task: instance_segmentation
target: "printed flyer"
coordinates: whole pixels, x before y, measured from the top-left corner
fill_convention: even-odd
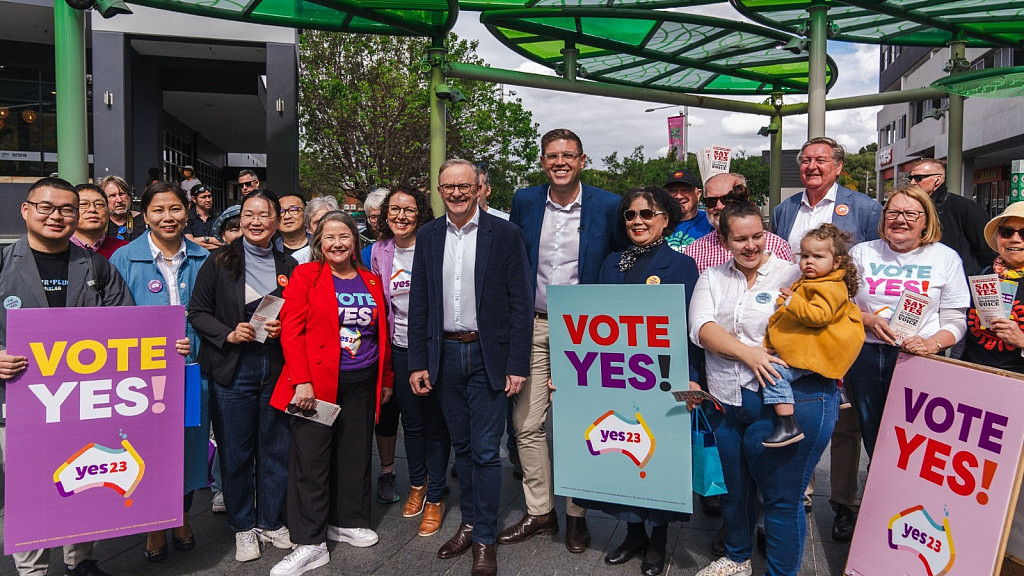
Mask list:
[[[684,404],[677,403],[671,392],[689,389],[685,289],[682,285],[651,285],[604,285],[548,286],[548,300],[552,380],[557,389],[553,399],[555,493],[559,495],[680,512],[692,512],[690,416]]]
[[[892,380],[845,573],[854,576],[899,575],[916,576],[975,576],[993,573],[1002,561],[1008,518],[1019,489],[1019,469],[1024,439],[1024,396],[1020,392],[1024,383],[1019,375],[982,369],[964,362],[901,354]]]
[[[185,336],[185,312],[182,306],[20,309],[8,311],[8,354],[28,357],[28,369],[7,384],[6,506],[4,548],[6,554],[139,533],[182,525],[184,414],[184,357],[176,353],[175,342]]]

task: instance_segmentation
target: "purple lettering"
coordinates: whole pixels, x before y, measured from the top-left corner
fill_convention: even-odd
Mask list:
[[[980,437],[979,436],[978,447],[984,449],[996,454],[1001,454],[1001,443],[994,441],[1002,439],[1005,426],[1008,424],[1008,417],[991,412],[986,412],[983,420]]]
[[[588,352],[581,361],[574,351],[568,350],[564,352],[577,373],[577,382],[579,386],[588,386],[587,375],[590,367],[598,356],[598,352]]]
[[[626,381],[621,378],[616,378],[616,376],[622,377],[624,370],[623,364],[626,356],[622,353],[612,352],[604,352],[600,354],[601,360],[600,365],[601,371],[602,387],[607,388],[620,388],[624,389],[626,386]]]
[[[654,387],[657,379],[655,375],[647,366],[653,365],[653,361],[651,357],[646,354],[636,354],[630,357],[628,364],[630,370],[635,376],[628,379],[629,384],[636,390],[648,390]]]

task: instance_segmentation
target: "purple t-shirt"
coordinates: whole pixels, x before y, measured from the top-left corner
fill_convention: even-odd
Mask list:
[[[375,302],[359,275],[351,279],[333,278],[339,313],[341,353],[340,368],[342,372],[362,369],[374,366],[378,363],[379,353],[377,332],[378,310]]]

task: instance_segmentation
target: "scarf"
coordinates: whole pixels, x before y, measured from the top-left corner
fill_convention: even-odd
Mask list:
[[[618,264],[618,269],[622,272],[626,272],[634,265],[636,260],[645,254],[654,250],[664,243],[665,238],[662,236],[650,244],[642,247],[634,245],[623,251]]]

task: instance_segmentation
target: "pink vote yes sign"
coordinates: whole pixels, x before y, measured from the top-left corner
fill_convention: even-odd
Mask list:
[[[184,308],[179,306],[45,309],[8,310],[7,352],[28,359],[28,369],[6,385],[7,406],[6,499],[4,550],[8,553],[115,537],[181,525],[182,514],[184,413],[184,358],[175,352],[175,341],[184,337]]]

